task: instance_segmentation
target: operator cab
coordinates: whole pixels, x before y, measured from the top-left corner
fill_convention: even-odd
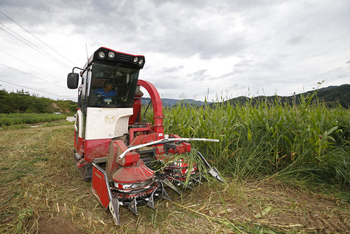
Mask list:
[[[135,94],[139,74],[139,70],[143,68],[145,61],[144,56],[137,56],[119,52],[103,47],[101,47],[92,55],[86,64],[83,69],[77,68],[73,68],[73,72],[68,74],[67,81],[68,88],[75,89],[78,87],[79,79],[79,73],[74,73],[74,69],[78,69],[82,70],[80,73],[82,80],[78,96],[78,107],[80,107],[85,114],[87,107],[112,108],[132,108],[134,101]]]
[[[67,79],[67,85],[69,89],[78,89],[78,106],[77,115],[75,123],[75,152],[77,160],[83,159],[88,163],[96,162],[94,160],[105,157],[108,152],[109,142],[113,139],[124,139],[128,133],[130,124],[135,123],[140,118],[139,113],[140,106],[135,105],[139,98],[134,96],[139,96],[138,78],[140,69],[144,67],[145,61],[145,57],[141,55],[133,55],[120,52],[105,47],[101,47],[93,53],[83,68],[74,67],[72,73],[69,73]],[[77,68],[81,73],[74,72]]]
[[[92,69],[91,86],[89,92],[88,97],[87,107],[96,107],[119,108],[123,108],[132,107],[134,99],[138,78],[139,73],[139,69],[129,68],[118,65],[112,65],[100,63],[96,62],[97,63],[92,64]]]
[[[119,52],[103,47],[101,47],[93,54],[85,65],[83,69],[77,68],[78,67],[73,68],[73,72],[68,74],[67,83],[68,88],[75,89],[78,87],[79,79],[79,73],[74,73],[74,69],[81,69],[80,75],[82,78],[82,82],[79,88],[78,105],[84,113],[88,107],[129,108],[133,106],[134,98],[139,74],[139,70],[143,68],[145,61],[144,56],[127,54]]]

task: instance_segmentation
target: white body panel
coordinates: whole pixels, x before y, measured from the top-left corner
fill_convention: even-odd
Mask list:
[[[79,138],[80,138],[84,137],[82,136],[83,130],[83,114],[81,110],[78,110],[76,116],[75,123],[74,127],[75,125],[75,130],[77,133]]]
[[[89,107],[87,110],[86,124],[85,133],[85,140],[99,139],[103,139],[117,137],[121,136],[128,133],[128,126],[129,118],[133,113],[133,108],[96,108]]]

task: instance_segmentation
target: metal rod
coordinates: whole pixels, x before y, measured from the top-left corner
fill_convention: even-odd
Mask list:
[[[133,146],[129,148],[125,151],[119,156],[119,159],[122,159],[126,154],[132,150],[135,150],[144,147],[152,145],[164,144],[165,143],[177,141],[186,141],[184,142],[191,141],[206,141],[215,142],[219,142],[219,140],[217,139],[196,138],[195,138],[163,138],[163,139],[151,142],[144,144]]]
[[[204,157],[198,150],[197,153],[208,168],[210,169],[212,167],[210,165]]]

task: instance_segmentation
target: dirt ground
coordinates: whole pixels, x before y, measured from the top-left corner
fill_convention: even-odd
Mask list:
[[[209,225],[210,228],[200,233],[233,233],[233,229],[228,229],[222,228],[222,223],[218,220],[226,218],[239,226],[239,223],[252,226],[264,226],[272,229],[268,232],[260,232],[263,233],[350,233],[350,207],[349,203],[342,203],[340,199],[336,199],[331,195],[323,195],[284,185],[277,181],[273,182],[263,182],[259,183],[253,182],[237,186],[231,182],[226,189],[219,191],[224,200],[224,204],[226,211],[223,207],[223,203],[218,196],[212,189],[207,189],[206,185],[198,187],[192,192],[187,191],[182,200],[178,198],[172,202],[166,202],[166,205],[157,204],[156,209],[163,209],[172,210],[184,216],[188,223],[194,222],[197,225]],[[52,218],[39,220],[39,233],[83,233],[85,232],[74,223],[58,216]],[[136,226],[132,225],[133,233],[166,233],[147,225],[140,225]],[[199,233],[197,229],[189,230],[180,230],[173,230],[173,233]],[[193,213],[199,214],[203,214],[203,217],[192,218]],[[125,209],[120,212],[129,212]],[[241,233],[247,233],[243,229]]]
[[[75,224],[71,223],[70,221],[58,216],[55,217],[50,219],[44,219],[39,221],[39,228],[38,233],[42,233],[61,234],[65,233],[68,234],[75,233],[79,233],[79,231],[76,227]]]
[[[225,184],[217,182],[207,182],[190,190],[185,190],[181,196],[167,188],[171,201],[160,199],[155,200],[155,210],[145,206],[138,207],[139,216],[134,216],[125,206],[120,209],[121,226],[115,226],[110,213],[105,212],[91,191],[91,183],[82,181],[72,159],[72,148],[73,126],[55,126],[1,131],[0,138],[0,186],[0,233],[7,233],[114,233],[259,233],[350,233],[350,202],[349,190],[342,190],[342,194],[333,188],[318,187],[311,189],[291,182],[287,184],[273,179],[245,181],[241,182],[228,178]],[[341,196],[346,196],[342,201]]]
[[[227,208],[230,218],[243,223],[247,222],[274,227],[280,230],[288,232],[293,230],[295,231],[325,233],[350,233],[350,207],[348,203],[340,204],[340,200],[330,196],[321,195],[296,188],[288,187],[278,183],[262,183],[257,187],[253,184],[244,188],[244,192],[248,199],[240,206],[233,204],[227,204]],[[253,200],[260,201],[263,205],[254,209]]]

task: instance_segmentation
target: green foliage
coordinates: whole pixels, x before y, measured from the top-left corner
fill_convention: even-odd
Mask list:
[[[337,108],[340,104],[344,108],[349,108],[350,106],[349,91],[350,93],[350,85],[346,84],[339,86],[331,86],[327,88],[323,88],[316,91],[317,92],[317,96],[315,95],[315,91],[311,91],[286,97],[282,96],[261,96],[249,98],[247,97],[238,97],[227,101],[224,103],[228,102],[232,105],[243,105],[248,102],[253,105],[261,103],[262,101],[266,101],[269,103],[274,103],[277,101],[283,104],[294,105],[298,105],[302,104],[302,99],[306,96],[312,96],[311,103],[316,104],[320,100],[329,108]],[[318,85],[320,85],[324,82],[319,82]]]
[[[11,92],[9,93],[5,90],[0,90],[0,113],[46,113],[61,112],[66,113],[75,112],[77,108],[77,104],[73,101],[53,100],[48,98],[40,97],[35,95],[31,95],[23,90],[17,90],[17,92]]]
[[[268,175],[291,177],[309,180],[343,184],[350,184],[350,150],[349,146],[350,134],[350,118],[349,111],[340,107],[331,110],[318,101],[313,103],[316,93],[312,93],[305,98],[301,95],[298,105],[291,106],[276,100],[272,102],[266,99],[254,104],[249,99],[245,104],[215,103],[211,105],[197,106],[185,105],[188,107],[183,109],[183,105],[179,105],[175,108],[165,110],[165,133],[177,134],[183,137],[195,137],[219,139],[220,143],[204,142],[196,142],[194,146],[207,156],[209,161],[219,167],[221,171],[231,174],[237,177],[244,177]]]
[[[63,119],[67,118],[66,117],[65,115],[57,115],[49,113],[47,114],[37,114],[28,113],[24,114],[0,114],[0,126],[7,126],[23,124],[31,124],[41,122],[48,122]]]

